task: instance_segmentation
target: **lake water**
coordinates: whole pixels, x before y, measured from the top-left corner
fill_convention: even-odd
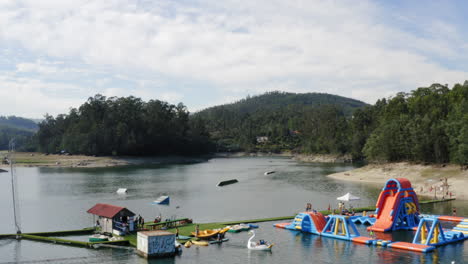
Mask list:
[[[142,167],[82,169],[74,168],[17,168],[19,188],[21,225],[23,232],[49,231],[79,229],[93,225],[93,217],[85,212],[96,203],[108,203],[126,207],[135,213],[140,214],[149,222],[160,213],[163,218],[188,217],[197,222],[213,222],[293,215],[305,209],[305,204],[310,201],[315,209],[324,209],[330,205],[336,207],[336,198],[348,192],[361,197],[361,201],[353,203],[355,207],[375,204],[380,188],[338,181],[325,177],[326,174],[352,169],[352,164],[319,164],[301,163],[285,158],[216,158],[204,163]],[[424,254],[372,247],[280,229],[273,228],[271,223],[261,223],[256,236],[276,243],[273,252],[249,252],[246,248],[248,233],[229,234],[230,241],[221,245],[185,249],[182,255],[175,258],[160,260],[151,263],[298,263],[302,262],[325,263],[450,263],[453,259],[459,263],[468,258],[468,243],[461,243],[440,248],[430,254]],[[115,249],[92,250],[30,241],[0,240],[0,263],[30,263],[39,261],[45,263],[148,263],[127,250]],[[0,227],[0,233],[14,233],[9,173],[0,174],[0,204],[2,223]],[[423,213],[450,214],[452,206],[456,206],[460,215],[468,215],[467,205],[458,202],[423,206]],[[171,206],[155,206],[150,203],[161,195],[171,196]],[[216,187],[217,182],[237,178],[239,183],[223,187]],[[118,188],[128,188],[128,194],[123,196],[115,194]],[[406,234],[395,234],[407,240],[412,238]],[[272,174],[264,175],[264,171],[276,171]],[[361,231],[365,233],[364,227],[359,227]]]

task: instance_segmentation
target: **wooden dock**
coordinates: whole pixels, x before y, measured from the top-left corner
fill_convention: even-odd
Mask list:
[[[84,228],[86,229],[74,230],[60,231],[46,232],[24,233],[20,235],[20,239],[25,239],[38,241],[61,244],[80,247],[93,248],[97,248],[93,245],[101,244],[108,245],[114,245],[125,246],[129,245],[129,241],[127,240],[112,241],[90,242],[80,241],[61,238],[57,238],[56,236],[86,235],[90,235],[94,232],[94,228]],[[15,234],[0,234],[0,239],[14,239],[18,236]]]

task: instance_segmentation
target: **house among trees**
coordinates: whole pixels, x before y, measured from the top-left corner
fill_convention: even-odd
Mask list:
[[[257,136],[256,139],[257,143],[267,143],[269,140],[270,139],[266,136]]]
[[[97,221],[98,221],[101,228],[101,232],[106,233],[111,233],[119,235],[122,235],[128,232],[131,232],[135,230],[134,218],[135,214],[126,208],[107,204],[98,203],[86,212],[98,217]]]

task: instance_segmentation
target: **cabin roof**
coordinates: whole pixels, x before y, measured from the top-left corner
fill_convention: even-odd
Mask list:
[[[87,213],[88,213],[108,218],[112,218],[116,215],[123,210],[127,211],[129,216],[134,216],[135,214],[124,207],[121,207],[108,204],[98,203],[87,211]]]

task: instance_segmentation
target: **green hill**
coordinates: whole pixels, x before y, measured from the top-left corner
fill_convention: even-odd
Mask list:
[[[15,138],[16,144],[16,148],[19,150],[29,150],[34,134],[38,130],[38,125],[34,121],[24,118],[13,116],[0,116],[0,150],[4,150],[8,149],[9,143],[11,139]]]
[[[240,114],[253,113],[259,111],[273,111],[280,110],[291,107],[297,107],[301,108],[306,107],[335,106],[341,109],[348,117],[357,108],[365,107],[367,104],[361,101],[353,99],[335,95],[323,93],[291,93],[275,91],[266,93],[265,94],[246,98],[234,103],[211,107],[203,110],[197,113],[198,115],[206,117],[219,112],[228,111],[236,112]]]
[[[196,113],[191,118],[204,120],[211,137],[217,142],[218,151],[269,151],[276,152],[290,150],[330,153],[331,152],[342,152],[342,148],[339,135],[335,135],[339,129],[335,126],[347,124],[346,119],[352,116],[354,110],[367,106],[364,102],[335,95],[316,93],[307,93],[301,94],[281,92],[270,92],[258,96],[248,97],[234,103],[211,107]],[[320,134],[323,143],[318,142],[315,146],[307,146],[303,145],[305,137],[316,137]],[[311,133],[314,126],[318,133]],[[328,138],[330,134],[334,138]]]
[[[18,129],[20,130],[37,131],[38,127],[37,123],[32,120],[20,117],[12,116],[0,116],[0,127],[8,127]]]

